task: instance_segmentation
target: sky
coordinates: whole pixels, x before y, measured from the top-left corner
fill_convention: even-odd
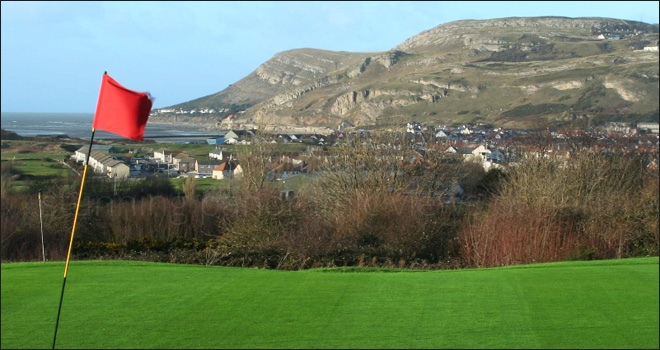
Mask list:
[[[302,48],[355,52],[374,52],[390,50],[407,39],[441,24],[459,20],[546,16],[583,17],[606,17],[658,24],[659,1],[562,1],[497,2],[447,1],[285,2],[260,2],[130,1],[50,2],[1,1],[1,75],[1,112],[18,112],[94,113],[102,76],[105,71],[125,88],[141,92],[148,91],[155,97],[153,108],[162,108],[217,93],[248,75],[279,52]]]

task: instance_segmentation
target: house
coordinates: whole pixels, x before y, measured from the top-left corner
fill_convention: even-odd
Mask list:
[[[89,162],[88,166],[96,173],[106,175],[111,178],[126,178],[130,176],[130,170],[129,166],[109,155],[106,151],[111,149],[111,146],[101,147],[101,150],[96,150],[94,146],[89,156]],[[84,163],[87,158],[86,154],[89,148],[86,146],[76,151],[75,157],[78,162],[78,159]]]
[[[224,130],[218,132],[216,136],[206,139],[207,144],[219,145],[222,144],[236,144],[239,140],[248,136],[248,132],[245,130]]]
[[[506,157],[504,153],[499,150],[495,149],[496,150],[492,150],[490,154],[487,155],[487,160],[497,163],[501,163],[505,161],[506,159]]]
[[[212,174],[213,169],[219,165],[223,162],[222,160],[214,159],[210,159],[208,160],[197,160],[195,164],[195,171],[201,174]]]
[[[235,162],[231,161],[224,161],[219,165],[212,169],[212,179],[229,179],[242,176],[242,168]]]
[[[291,162],[282,162],[274,167],[269,171],[267,175],[267,179],[271,180],[275,179],[280,180],[286,179],[292,176],[299,175],[303,173],[302,167],[303,169],[304,164],[302,163],[295,164]]]
[[[455,149],[455,153],[462,156],[465,159],[472,158],[474,155],[473,151],[474,152],[476,148],[475,146],[458,146],[454,147],[451,147]]]
[[[207,138],[207,144],[213,145],[220,144],[224,144],[225,142],[225,138],[223,137],[214,137],[212,138]]]
[[[129,166],[117,160],[112,160],[105,164],[106,169],[106,173],[108,177],[113,178],[124,179],[130,177],[130,170]]]
[[[171,163],[172,161],[172,157],[173,155],[178,153],[179,152],[174,152],[162,149],[163,150],[158,151],[154,151],[154,155],[153,158],[159,160],[164,163]]]
[[[185,172],[191,171],[195,168],[197,160],[189,155],[183,152],[172,156],[172,162],[177,170]]]
[[[75,151],[73,158],[75,158],[76,162],[81,163],[82,161],[83,165],[84,165],[87,155],[89,149],[88,145],[82,147]],[[100,151],[107,154],[108,153],[116,151],[114,150],[116,149],[112,146],[108,145],[94,145],[92,148],[92,153],[94,153],[94,151]]]
[[[229,160],[233,159],[233,155],[225,149],[217,149],[217,148],[209,152],[209,158],[212,159],[216,159],[222,161]]]
[[[488,148],[483,145],[481,145],[477,147],[471,152],[473,156],[475,156],[477,158],[485,159],[492,153]]]
[[[92,150],[89,158],[89,162],[88,166],[91,167],[94,172],[104,174],[106,173],[106,168],[105,164],[111,160],[113,160],[111,156],[101,151]]]
[[[644,131],[648,133],[659,133],[659,123],[637,123],[637,128]]]

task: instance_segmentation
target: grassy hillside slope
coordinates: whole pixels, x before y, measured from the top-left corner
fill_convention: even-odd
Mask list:
[[[261,124],[273,126],[322,126],[337,128],[339,124],[360,127],[400,127],[411,121],[438,124],[490,123],[506,127],[532,127],[542,119],[557,125],[599,123],[605,120],[634,122],[658,120],[658,53],[644,50],[658,45],[658,25],[607,18],[517,17],[444,23],[413,36],[391,50],[379,52],[353,53],[303,48],[278,53],[244,78],[219,92],[157,111],[157,120],[204,123],[229,128]],[[222,119],[234,114],[233,124],[221,124]],[[183,109],[191,114],[174,114],[174,109]],[[213,109],[212,113],[200,113],[204,109]]]
[[[70,265],[56,348],[489,348],[658,348],[658,259],[651,258],[543,264],[490,269],[416,272],[367,269],[324,269],[293,272],[132,262],[76,261]],[[62,280],[63,262],[53,263],[18,263],[2,265],[2,348],[45,348],[51,346]]]

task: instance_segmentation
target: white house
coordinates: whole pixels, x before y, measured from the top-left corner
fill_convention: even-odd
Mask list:
[[[73,158],[75,158],[76,162],[83,163],[83,166],[86,159],[89,148],[89,146],[87,145],[82,147],[75,151]],[[92,149],[92,154],[96,151],[100,151],[106,154],[112,150],[114,146],[106,145],[94,145]]]
[[[107,146],[105,147],[100,147],[102,150],[96,150],[94,146],[90,155],[89,156],[89,168],[96,173],[106,175],[111,178],[126,178],[130,176],[130,167],[122,162],[113,158],[104,150],[109,150],[111,146]],[[87,157],[88,146],[85,146],[75,152],[74,156],[76,160],[84,163]]]
[[[165,163],[167,163],[171,162],[171,157],[173,153],[174,152],[168,151],[163,149],[163,150],[158,151],[154,151],[154,159],[157,159]]]
[[[232,155],[231,153],[223,149],[215,149],[210,152],[209,153],[209,158],[212,159],[223,160],[221,161],[227,160],[231,160],[233,156]]]
[[[655,133],[659,133],[659,123],[638,123],[637,126],[637,128],[641,130],[645,130],[648,132]]]
[[[121,179],[129,177],[130,173],[130,167],[125,164],[117,160],[112,160],[105,164],[107,177]]]
[[[89,165],[93,170],[94,172],[103,174],[107,174],[107,166],[113,159],[111,156],[101,151],[92,150],[89,159]]]
[[[212,179],[228,179],[240,177],[242,174],[242,169],[238,163],[226,161],[215,167],[212,171]]]
[[[476,157],[481,157],[481,159],[485,159],[492,153],[486,146],[482,145],[481,145],[477,147],[470,153]]]

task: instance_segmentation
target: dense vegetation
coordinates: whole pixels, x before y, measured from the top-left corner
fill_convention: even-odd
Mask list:
[[[272,150],[267,144],[236,149],[246,170],[243,177],[223,189],[201,191],[195,178],[183,181],[177,191],[166,178],[124,183],[115,194],[112,182],[87,180],[72,253],[76,259],[130,259],[163,262],[234,266],[247,266],[295,270],[315,267],[356,266],[425,268],[481,267],[581,259],[604,259],[658,255],[658,172],[645,169],[639,157],[576,151],[569,157],[525,158],[506,172],[495,170],[484,172],[479,165],[457,161],[442,152],[428,151],[423,160],[414,161],[415,150],[388,146],[375,138],[370,145],[359,141],[331,150],[316,179],[289,198],[283,198],[278,187],[265,180],[264,160]],[[2,180],[2,261],[33,261],[42,259],[39,208],[35,189],[14,194],[10,185],[14,175],[11,166],[3,163]],[[51,181],[44,189],[42,206],[45,250],[48,260],[64,260],[68,245],[79,186]],[[461,184],[469,201],[455,202],[451,193],[454,184]]]

